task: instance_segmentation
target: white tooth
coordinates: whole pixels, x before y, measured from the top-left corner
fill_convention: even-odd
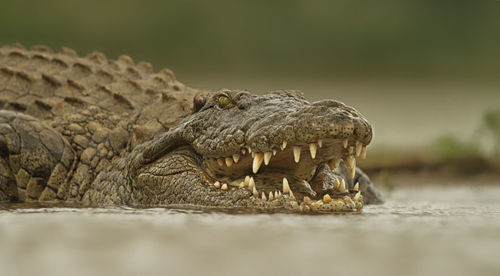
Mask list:
[[[274,198],[272,191],[271,193],[270,191],[268,197],[271,202]]]
[[[356,160],[354,156],[349,156],[343,161],[345,162],[348,169],[351,175],[351,178],[354,178],[355,173],[356,169]]]
[[[281,147],[280,147],[282,151],[286,148],[287,144],[287,142],[285,141],[283,141]]]
[[[278,191],[278,192],[279,197],[283,196],[282,195],[281,191]]]
[[[233,159],[231,157],[227,157],[225,158],[225,162],[227,166],[227,167],[231,167],[233,164]]]
[[[250,185],[249,184],[250,178],[251,177],[247,175],[244,180],[245,187],[246,186]]]
[[[249,182],[249,188],[251,189],[255,188],[256,185],[255,184],[253,177],[250,177]]]
[[[254,197],[258,198],[259,195],[257,190],[255,186],[253,186],[252,192],[254,196]]]
[[[340,186],[340,183],[338,179],[336,177],[334,183],[333,189],[334,187],[334,190],[339,190]]]
[[[255,152],[251,152],[252,159],[253,158],[255,157]]]
[[[346,148],[347,148],[348,144],[348,139],[347,138],[343,140],[343,147]]]
[[[243,148],[241,150],[242,155],[245,155],[246,154],[246,150],[247,149]]]
[[[216,188],[220,188],[220,182],[218,181],[217,180],[214,184],[214,185]]]
[[[317,144],[315,143],[310,143],[309,146],[311,157],[313,159],[315,159],[317,151]]]
[[[283,178],[283,193],[286,194],[290,193],[291,191],[288,181],[286,178]]]
[[[279,194],[278,191],[275,191],[274,194],[274,198],[277,199],[278,199]]]
[[[290,201],[296,201],[296,198],[294,196],[292,191],[290,189],[290,198],[289,196]]]
[[[354,167],[353,167],[349,169],[350,175],[352,179],[355,177],[356,170],[356,166],[354,163]]]
[[[294,156],[294,160],[297,164],[300,160],[301,148],[297,146],[294,146],[293,149]]]
[[[273,149],[272,152],[273,152],[273,156],[275,156],[277,154],[277,150]]]
[[[225,183],[224,183],[221,188],[221,189],[226,191],[227,189],[228,191],[228,185]]]
[[[359,183],[356,183],[354,187],[353,186],[353,191],[358,192],[359,190]]]
[[[339,190],[341,193],[345,193],[346,191],[346,187],[344,179],[341,179],[340,184]]]
[[[264,192],[262,192],[262,194],[261,199],[265,201],[267,201],[267,200],[266,196]]]
[[[331,170],[336,170],[334,169],[338,168],[339,165],[341,160],[339,159],[333,159],[329,161],[328,164]]]
[[[325,194],[323,197],[323,202],[326,203],[332,202],[331,201],[332,199],[331,198],[328,194]]]
[[[257,173],[259,169],[262,164],[264,158],[264,154],[262,153],[256,153],[254,158],[253,161],[253,173],[255,174]]]
[[[365,160],[366,158],[366,152],[367,148],[366,146],[362,146],[362,148],[360,154],[360,158],[361,160]]]
[[[320,140],[319,138],[318,143],[319,148],[322,148],[322,142],[323,142],[321,138]]]
[[[361,194],[362,193],[358,191],[353,198],[356,202],[357,201],[360,199]]]
[[[238,186],[240,189],[245,187],[245,182],[241,181],[243,182],[240,182],[239,186]]]
[[[355,158],[351,155],[348,156],[343,158],[344,164],[345,164],[347,168],[351,168],[352,166],[352,159],[353,159]]]
[[[248,152],[251,153],[252,153],[252,151],[250,147],[248,147]]]
[[[362,147],[362,143],[358,141],[356,141],[356,156],[359,157],[361,153]]]
[[[219,158],[218,157],[217,162],[219,166],[223,166],[225,162],[224,158]]]
[[[239,159],[240,159],[240,155],[238,154],[234,154],[232,155],[234,162],[234,163],[238,163]]]
[[[265,152],[264,155],[264,164],[267,165],[268,165],[270,161],[272,156],[272,152]]]

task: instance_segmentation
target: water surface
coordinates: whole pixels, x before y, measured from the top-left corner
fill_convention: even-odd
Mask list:
[[[310,216],[283,214],[235,214],[164,209],[141,209],[15,208],[3,206],[0,210],[0,275],[188,275],[312,275],[316,274],[357,275],[500,275],[500,186],[474,186],[448,187],[403,188],[386,195],[388,202],[383,205],[366,207],[362,214]]]

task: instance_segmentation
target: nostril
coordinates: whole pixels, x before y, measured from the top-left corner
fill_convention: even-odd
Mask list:
[[[245,100],[241,101],[237,103],[237,107],[242,110],[247,109],[248,109],[248,108],[250,105],[251,104],[247,101],[243,101]]]

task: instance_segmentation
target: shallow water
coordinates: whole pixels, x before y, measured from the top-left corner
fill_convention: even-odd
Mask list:
[[[495,186],[441,187],[405,188],[386,195],[388,202],[383,205],[366,207],[362,214],[310,216],[282,214],[264,214],[234,215],[217,212],[206,213],[164,209],[85,209],[63,208],[21,208],[0,210],[0,275],[149,275],[153,274],[170,275],[188,274],[193,275],[273,275],[277,274],[300,275],[323,273],[342,275],[379,275],[383,274],[406,275],[500,275],[500,187]]]

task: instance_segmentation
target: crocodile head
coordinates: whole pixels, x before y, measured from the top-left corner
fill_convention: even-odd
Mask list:
[[[179,125],[151,142],[144,150],[142,163],[149,165],[138,174],[149,174],[153,171],[157,174],[165,164],[167,156],[177,149],[193,154],[192,162],[202,177],[201,183],[184,183],[193,191],[200,191],[199,186],[203,186],[206,196],[197,195],[200,205],[246,207],[254,207],[265,209],[336,211],[357,211],[363,207],[363,198],[360,194],[358,185],[350,184],[356,172],[356,157],[365,158],[366,148],[372,138],[372,128],[365,118],[355,109],[333,100],[326,100],[310,103],[298,92],[289,91],[272,93],[264,95],[255,95],[245,91],[222,90],[214,93],[200,93],[194,99],[193,113],[182,121]],[[163,181],[168,181],[166,172]]]

